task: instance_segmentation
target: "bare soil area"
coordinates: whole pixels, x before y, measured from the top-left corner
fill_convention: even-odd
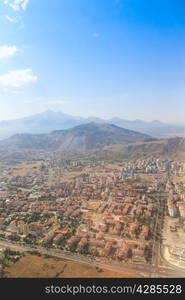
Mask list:
[[[6,277],[11,278],[57,278],[55,277],[62,278],[121,278],[136,277],[135,275],[131,276],[130,274],[124,273],[115,272],[110,270],[102,269],[97,268],[97,267],[86,264],[73,262],[68,260],[64,260],[51,258],[46,258],[33,255],[29,255],[22,258],[17,262],[13,265],[5,268]]]

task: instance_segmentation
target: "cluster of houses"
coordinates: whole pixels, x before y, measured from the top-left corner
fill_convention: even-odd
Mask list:
[[[160,191],[163,181],[161,178],[156,178],[152,181],[142,180],[137,177],[139,172],[152,174],[156,172],[160,174],[169,169],[169,165],[174,171],[180,170],[180,166],[167,160],[163,159],[150,158],[145,160],[137,160],[133,162],[124,163],[122,167],[113,169],[103,165],[100,169],[86,168],[86,172],[76,175],[69,180],[63,181],[49,175],[49,170],[45,167],[40,168],[40,171],[34,171],[26,176],[13,176],[9,175],[8,179],[0,178],[0,235],[17,238],[24,240],[29,237],[29,241],[34,243],[48,245],[72,251],[87,253],[104,257],[111,257],[120,259],[145,260],[146,254],[146,249],[151,246],[153,225],[158,209],[154,194]],[[171,215],[175,214],[174,209],[178,203],[172,195],[168,200],[168,204]],[[178,206],[182,215],[185,208],[183,198]],[[177,184],[174,191],[173,185],[174,194],[182,190]],[[71,163],[70,168],[80,166],[77,164]],[[86,230],[81,230],[82,226]]]
[[[77,232],[75,236],[73,236],[67,240],[66,245],[66,249],[77,252],[84,253],[84,250],[88,251],[88,253],[96,255],[103,257],[109,257],[119,259],[128,259],[137,260],[140,262],[146,262],[146,250],[149,246],[149,242],[147,241],[122,240],[121,243],[115,239],[111,238],[105,238],[104,234],[96,233],[81,233]]]
[[[133,172],[136,173],[140,173],[140,172],[148,174],[152,174],[159,173],[157,174],[164,173],[165,173],[170,170],[171,174],[175,174],[175,175],[180,173],[184,174],[185,170],[184,166],[181,162],[173,160],[166,159],[153,157],[150,157],[146,159],[139,159],[125,163],[123,167],[123,171],[129,173]]]

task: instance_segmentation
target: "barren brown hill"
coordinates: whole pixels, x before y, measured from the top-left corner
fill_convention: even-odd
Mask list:
[[[177,138],[164,139],[152,141],[144,142],[139,142],[127,145],[113,145],[104,148],[105,151],[115,153],[119,153],[123,155],[131,157],[140,156],[140,157],[153,155],[162,156],[184,158],[185,156],[185,139],[177,137]]]

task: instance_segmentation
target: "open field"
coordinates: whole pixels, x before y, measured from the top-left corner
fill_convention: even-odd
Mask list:
[[[9,278],[57,278],[55,277],[62,278],[117,278],[136,277],[135,275],[131,276],[130,274],[124,273],[120,273],[108,270],[103,269],[99,269],[93,266],[86,264],[78,263],[67,260],[56,259],[52,258],[45,258],[33,255],[29,255],[22,258],[17,262],[13,265],[5,268],[6,276]]]
[[[41,164],[38,160],[38,162],[31,163],[31,164],[27,162],[23,162],[18,165],[15,166],[17,167],[12,167],[12,175],[15,176],[25,176],[31,172],[36,171],[38,171],[40,167]]]
[[[83,169],[82,171],[66,171],[62,177],[62,181],[64,182],[69,181],[76,177],[81,175],[83,173]]]

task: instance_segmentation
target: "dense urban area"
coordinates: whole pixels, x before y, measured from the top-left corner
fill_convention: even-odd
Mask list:
[[[38,253],[43,250],[50,254],[60,253],[65,257],[70,257],[79,261],[83,258],[95,264],[102,263],[110,267],[122,266],[136,274],[141,269],[146,276],[162,276],[159,270],[154,268],[165,267],[165,263],[170,265],[172,269],[185,267],[185,162],[152,156],[145,158],[128,159],[115,161],[96,159],[90,155],[83,159],[83,157],[62,159],[51,153],[46,155],[41,153],[38,158],[31,158],[26,161],[16,160],[1,162],[0,171],[0,227],[1,269],[4,269],[3,261],[12,263],[11,259],[7,260],[7,251],[11,252],[8,246],[3,253],[3,243],[9,243],[23,247],[28,247],[31,253]],[[21,258],[21,253],[14,251],[13,262]]]

